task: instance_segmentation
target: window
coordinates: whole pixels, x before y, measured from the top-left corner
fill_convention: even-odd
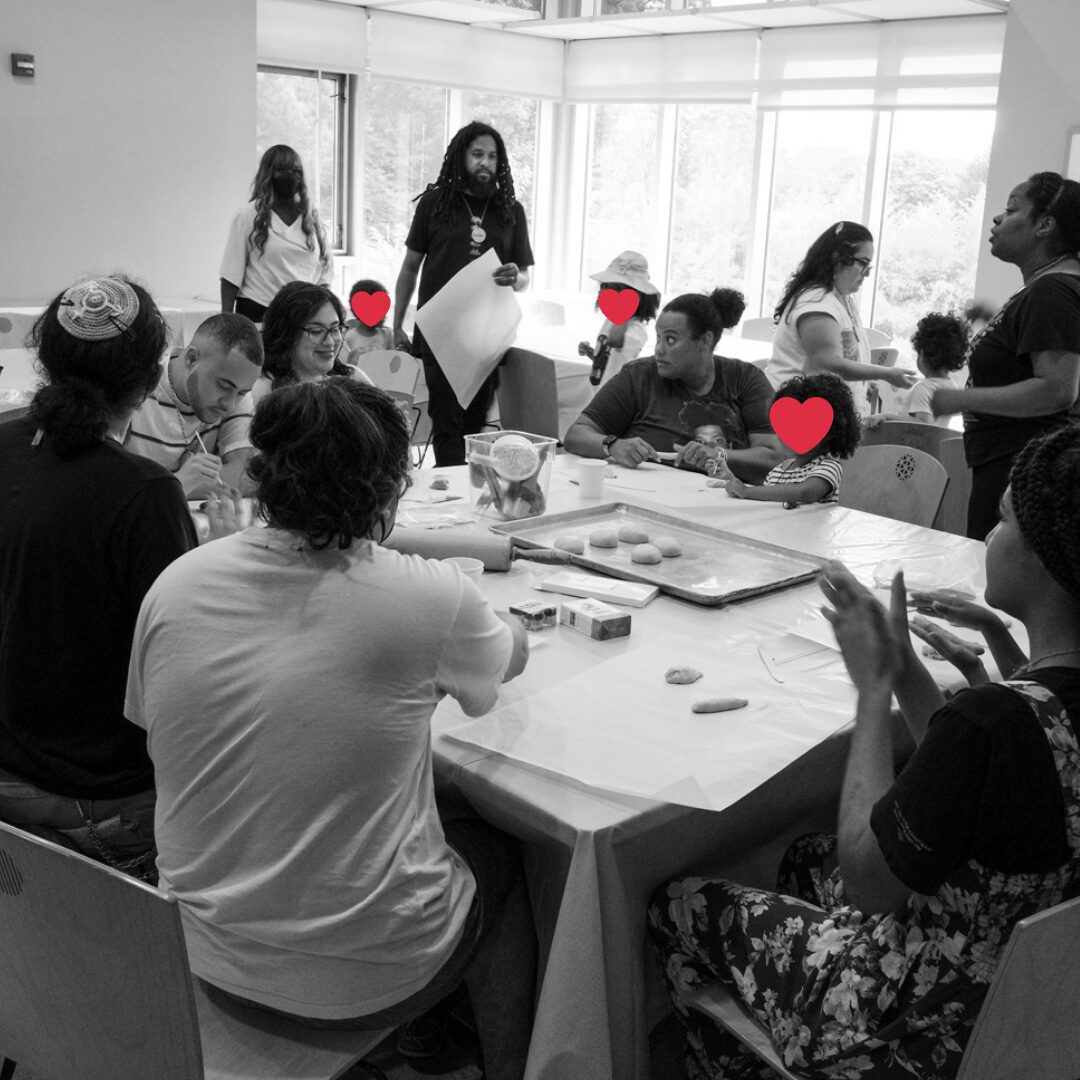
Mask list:
[[[392,292],[405,252],[405,242],[415,208],[414,198],[439,176],[448,139],[447,126],[447,93],[445,89],[389,80],[371,79],[367,87],[364,114],[364,191],[362,246],[356,262],[355,276],[378,279]]]
[[[292,147],[300,156],[311,201],[318,211],[334,247],[340,250],[345,246],[345,114],[345,76],[316,71],[304,71],[260,66],[257,73],[257,152],[259,157],[272,145],[283,143]]]
[[[499,132],[505,144],[513,176],[516,197],[524,208],[531,233],[533,229],[534,189],[539,101],[535,99],[466,91],[462,97],[462,124],[476,120],[488,123]]]
[[[745,275],[748,250],[756,126],[755,110],[749,105],[678,105],[675,165],[667,286],[667,297],[725,286],[741,288]]]

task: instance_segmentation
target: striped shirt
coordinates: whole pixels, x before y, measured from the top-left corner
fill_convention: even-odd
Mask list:
[[[222,457],[232,451],[250,448],[249,430],[253,409],[250,393],[241,396],[233,410],[223,418],[209,423],[202,423],[191,409],[177,401],[170,388],[167,362],[162,368],[157,387],[133,415],[123,444],[133,452],[156,461],[175,473],[192,454],[201,452],[199,438],[208,452]]]
[[[829,491],[817,502],[837,504],[842,476],[842,465],[838,458],[828,455],[821,455],[802,465],[797,464],[794,459],[789,459],[776,466],[769,472],[764,481],[765,485],[788,484],[796,484],[812,478],[822,478],[829,486]]]

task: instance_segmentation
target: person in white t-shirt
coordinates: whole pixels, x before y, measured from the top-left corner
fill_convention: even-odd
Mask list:
[[[408,486],[409,434],[393,399],[377,388],[345,377],[276,389],[257,408],[250,435],[257,452],[249,467],[264,528],[255,526],[183,557],[157,579],[140,610],[133,643],[124,715],[145,730],[158,792],[155,828],[161,886],[180,903],[191,967],[196,976],[245,1001],[318,1027],[387,1028],[427,1013],[464,982],[472,1000],[488,1080],[522,1080],[531,1025],[536,943],[516,844],[475,817],[441,818],[434,794],[430,720],[437,703],[450,695],[467,715],[478,716],[494,707],[501,684],[524,670],[528,649],[521,624],[492,610],[476,585],[451,564],[402,554],[380,545],[392,529],[398,499]]]
[[[939,389],[953,389],[957,387],[951,375],[965,366],[969,347],[969,324],[958,315],[933,312],[920,319],[911,340],[917,355],[917,366],[924,378],[913,387],[897,412],[876,414],[865,419],[866,426],[872,429],[878,427],[886,420],[898,420],[931,424],[948,428],[950,420],[948,415],[934,416],[932,409],[932,399]]]
[[[775,311],[776,327],[773,339],[773,353],[764,371],[775,389],[794,375],[828,372],[848,381],[882,380],[904,390],[916,380],[912,374],[900,369],[871,365],[867,334],[860,320],[854,297],[869,274],[874,253],[873,235],[861,224],[842,220],[830,227],[815,240],[787,284]]]
[[[332,280],[333,258],[329,242],[315,206],[311,204],[299,155],[289,146],[279,144],[269,148],[262,156],[252,187],[251,200],[237,211],[231,224],[220,266],[222,312],[236,311],[261,324],[267,306],[283,285],[293,281],[327,284]]]

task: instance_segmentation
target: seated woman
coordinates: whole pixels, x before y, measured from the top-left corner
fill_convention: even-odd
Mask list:
[[[180,903],[193,973],[241,999],[318,1027],[390,1028],[428,1012],[464,982],[470,991],[489,1080],[521,1080],[530,1036],[536,945],[516,844],[472,816],[441,820],[434,793],[430,721],[437,703],[448,694],[472,717],[493,708],[501,683],[523,671],[527,657],[524,628],[514,618],[497,616],[475,585],[451,565],[383,548],[409,475],[409,434],[392,398],[375,387],[338,377],[281,387],[257,407],[251,430],[256,505],[266,524],[190,553],[159,578],[143,603],[133,645],[126,713],[146,734],[158,784],[158,862],[162,883]]]
[[[121,444],[132,414],[158,383],[168,332],[154,302],[144,288],[123,278],[106,277],[80,282],[53,299],[34,327],[32,341],[44,380],[25,418],[0,425],[0,819],[70,845],[112,866],[148,878],[154,877],[154,778],[144,735],[123,719],[123,696],[133,630],[140,603],[159,572],[198,542],[179,481],[163,465],[125,450]]]
[[[741,294],[731,289],[715,289],[709,296],[685,293],[666,304],[657,321],[656,356],[631,362],[603,386],[568,431],[564,443],[566,450],[584,457],[608,458],[631,469],[664,453],[672,454],[679,467],[711,472],[724,454],[735,476],[757,482],[787,455],[768,421],[773,392],[763,374],[754,365],[713,354],[724,329],[736,325],[746,305]]]
[[[1016,459],[1001,507],[1002,519],[986,541],[986,600],[1025,623],[1033,656],[1007,683],[975,685],[946,702],[910,646],[902,576],[894,580],[891,614],[838,563],[826,573],[822,587],[834,610],[827,611],[859,698],[840,802],[837,837],[805,837],[788,850],[776,894],[728,882],[689,877],[659,889],[650,912],[650,928],[687,1041],[691,1077],[758,1077],[760,1071],[725,1033],[688,1012],[683,999],[697,986],[718,979],[731,983],[768,1032],[789,1068],[816,1076],[941,1080],[955,1075],[1002,951],[1017,921],[1060,902],[1080,886],[1080,486],[1080,427],[1073,426],[1029,443]],[[894,690],[916,750],[897,777],[890,731],[890,703]]]
[[[362,372],[346,364],[340,356],[346,334],[345,311],[338,297],[325,286],[295,281],[282,286],[265,311],[262,327],[265,358],[261,375],[252,388],[252,399],[257,405],[271,390],[290,383],[319,381],[331,375],[347,375],[369,384],[371,380]]]

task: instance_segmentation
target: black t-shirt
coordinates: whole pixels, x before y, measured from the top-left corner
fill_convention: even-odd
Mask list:
[[[1052,272],[1036,279],[997,313],[974,344],[969,360],[968,387],[996,387],[1010,385],[1033,377],[1032,353],[1060,350],[1080,353],[1080,276]],[[975,466],[1015,454],[1033,437],[1060,426],[1070,420],[1070,410],[1045,416],[1021,418],[970,412],[964,414],[965,431],[964,444],[969,465]],[[1075,402],[1073,419],[1080,419]]]
[[[775,395],[767,378],[756,366],[735,359],[714,356],[715,379],[712,387],[706,395],[695,394],[680,381],[660,377],[653,356],[628,363],[601,388],[583,412],[602,432],[624,438],[641,437],[659,452],[673,452],[675,443],[684,444],[692,440],[701,427],[721,427],[726,448],[747,449],[750,434],[774,434],[768,415]]]
[[[418,305],[422,306],[470,261],[493,248],[501,264],[513,262],[522,270],[534,265],[524,210],[516,199],[513,206],[513,222],[505,223],[497,211],[494,198],[488,200],[456,193],[451,202],[449,218],[437,219],[432,215],[438,198],[438,191],[429,191],[420,198],[406,240],[406,248],[425,255],[419,280]],[[482,217],[482,227],[487,236],[478,245],[472,241],[471,215]]]
[[[129,656],[136,617],[144,595],[163,568],[198,542],[179,481],[159,464],[131,453],[109,439],[66,461],[58,457],[46,439],[32,447],[36,426],[28,418],[0,425],[0,767],[46,790],[75,798],[119,798],[153,787],[153,770],[145,748],[145,732],[125,719],[123,709]]]
[[[1047,734],[1026,699],[1006,685],[986,684],[961,691],[933,716],[924,738],[889,791],[873,808],[870,823],[884,856],[896,877],[915,891],[932,895],[953,873],[973,858],[989,869],[1006,873],[1046,873],[1057,869],[1071,856],[1067,841],[1064,796]],[[1070,719],[1080,718],[1080,670],[1048,667],[1026,677],[1049,688],[1060,700]]]

